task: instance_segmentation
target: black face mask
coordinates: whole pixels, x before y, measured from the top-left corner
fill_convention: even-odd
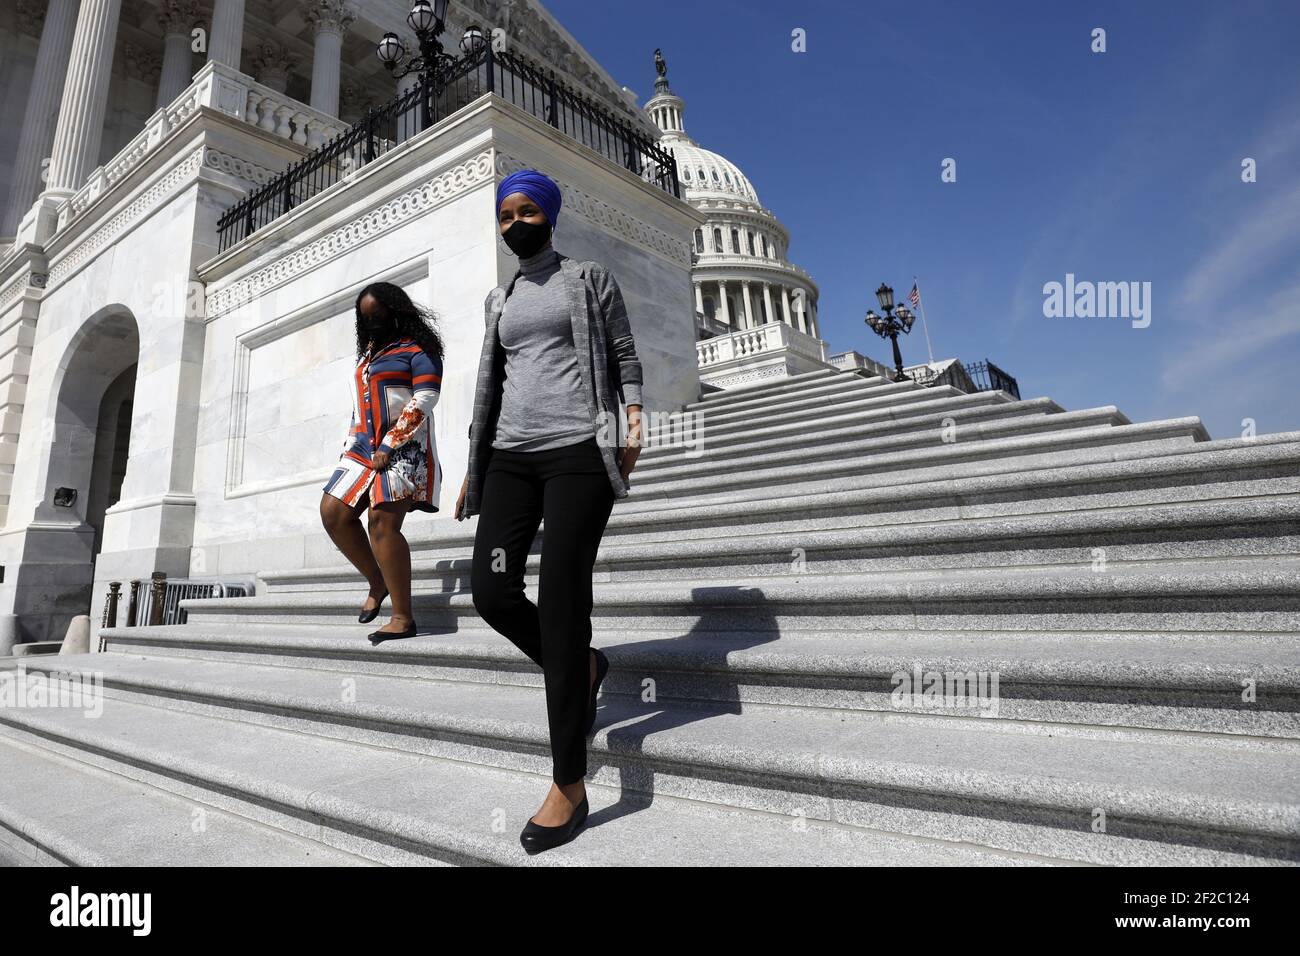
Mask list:
[[[551,234],[551,223],[535,224],[518,218],[506,231],[503,235],[505,242],[516,255],[522,258],[529,258],[541,251]]]
[[[362,331],[369,341],[377,345],[385,343],[393,337],[394,329],[393,323],[387,319],[362,319]]]

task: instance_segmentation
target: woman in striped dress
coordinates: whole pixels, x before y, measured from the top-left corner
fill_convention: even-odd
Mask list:
[[[373,642],[416,634],[411,606],[410,551],[401,529],[408,510],[437,512],[442,478],[431,415],[440,395],[444,349],[427,310],[417,307],[400,287],[389,283],[373,283],[361,291],[355,305],[357,358],[352,385],[352,422],[338,466],[324,488],[321,509],[322,522],[334,543],[367,580],[370,591],[357,620],[365,624],[376,618],[384,597],[391,596],[392,613],[389,623],[370,635]],[[368,508],[368,539],[359,517]]]

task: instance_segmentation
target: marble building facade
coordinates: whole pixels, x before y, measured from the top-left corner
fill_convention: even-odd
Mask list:
[[[198,6],[140,0],[48,0],[2,22],[7,90],[4,161],[7,232],[0,252],[0,641],[58,640],[76,613],[99,619],[107,583],[165,571],[171,578],[239,577],[333,561],[315,512],[347,426],[352,302],[361,286],[380,279],[399,282],[438,313],[450,370],[476,368],[486,293],[513,273],[514,261],[495,233],[492,203],[497,180],[523,165],[547,169],[566,190],[566,214],[556,233],[556,246],[576,259],[599,258],[619,277],[646,369],[646,408],[672,410],[699,396],[691,241],[705,214],[497,97],[482,96],[231,248],[219,250],[217,220],[234,202],[349,124],[360,100],[389,100],[397,90],[372,51],[382,33],[403,21],[405,3],[224,1]],[[470,23],[497,30],[511,49],[553,70],[563,82],[653,138],[660,132],[650,118],[536,1],[453,3],[446,37],[453,45]],[[435,420],[444,467],[451,476],[464,470],[473,376],[448,374]],[[183,55],[177,23],[207,29],[207,52]],[[444,515],[460,483],[444,483]],[[261,54],[270,44],[289,53],[278,60]]]

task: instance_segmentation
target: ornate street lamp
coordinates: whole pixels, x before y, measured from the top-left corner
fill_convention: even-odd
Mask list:
[[[901,354],[898,343],[898,334],[909,334],[915,319],[914,315],[904,306],[897,307],[897,315],[894,315],[895,307],[893,297],[893,289],[882,283],[875,292],[880,306],[885,315],[880,317],[872,310],[868,310],[865,321],[871,329],[883,338],[891,339],[896,370],[894,381],[899,382],[910,379],[904,374]]]
[[[461,38],[460,45],[463,55],[473,55],[479,53],[484,47],[488,41],[482,30],[476,25],[471,25],[465,32]]]
[[[422,77],[421,110],[423,129],[431,124],[430,107],[445,72],[460,61],[457,57],[444,51],[439,38],[445,30],[448,0],[415,0],[406,20],[416,37],[420,55],[411,57],[399,70],[399,64],[408,53],[398,35],[387,31],[377,45],[376,54],[396,80],[414,72],[419,72]],[[460,42],[461,49],[465,55],[479,54],[487,41],[482,30],[473,25],[465,33]]]
[[[407,22],[417,35],[432,30],[436,34],[440,34],[445,27],[445,22],[448,0],[434,0],[434,4],[426,0],[416,0],[407,17]]]

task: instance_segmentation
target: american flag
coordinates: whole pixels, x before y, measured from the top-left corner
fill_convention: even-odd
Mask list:
[[[908,300],[912,304],[913,308],[919,308],[920,304],[920,297],[918,285],[915,282],[908,296]]]

